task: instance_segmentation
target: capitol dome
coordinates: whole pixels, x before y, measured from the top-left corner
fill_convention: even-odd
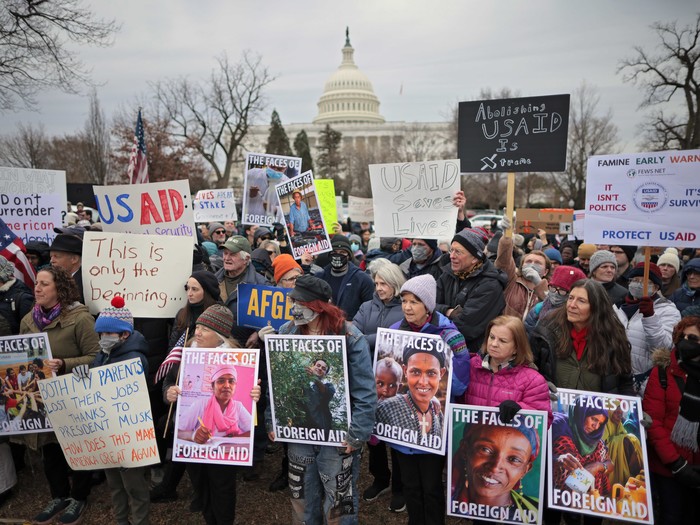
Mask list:
[[[374,93],[372,85],[367,76],[359,70],[354,61],[354,49],[350,43],[348,30],[346,28],[346,41],[342,51],[343,58],[338,70],[329,77],[324,86],[324,92],[317,103],[318,109],[318,115],[313,119],[313,124],[382,124],[386,121],[379,113],[379,100]]]

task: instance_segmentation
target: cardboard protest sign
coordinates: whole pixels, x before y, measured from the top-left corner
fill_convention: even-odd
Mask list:
[[[0,167],[0,217],[7,225],[25,244],[31,241],[41,241],[51,244],[56,235],[53,227],[60,227],[63,223],[67,205],[66,175],[64,171]]]
[[[69,466],[75,470],[91,470],[118,467],[135,467],[156,464],[160,462],[144,370],[141,360],[137,358],[91,369],[88,379],[81,379],[71,373],[39,381],[39,389],[46,405],[48,415]]]
[[[573,217],[573,232],[574,236],[578,239],[585,239],[585,211],[581,210],[575,210]]]
[[[242,202],[242,223],[269,227],[276,223],[284,223],[284,218],[275,189],[276,185],[285,182],[298,176],[301,170],[301,158],[254,153],[247,153],[246,158],[246,167],[244,175],[244,190]]]
[[[448,453],[448,515],[465,518],[511,524],[541,524],[544,501],[545,459],[548,414],[543,411],[521,410],[507,426],[500,421],[498,408],[462,405],[450,405],[450,449]],[[495,465],[508,465],[501,468]]]
[[[93,189],[100,219],[103,225],[103,232],[177,236],[189,237],[193,242],[197,242],[189,184],[188,180],[167,181],[169,182],[126,185],[94,186]]]
[[[234,221],[238,220],[238,216],[234,196],[233,189],[230,188],[226,189],[218,189],[202,190],[198,191],[193,202],[193,210],[194,222],[198,223],[202,222],[206,223],[213,222]]]
[[[319,202],[316,192],[312,171],[308,171],[289,181],[278,184],[276,190],[282,212],[284,216],[284,223],[294,258],[300,258],[304,253],[317,254],[332,250],[327,227],[320,209]]]
[[[379,328],[376,336],[374,368],[378,394],[376,420],[373,434],[382,440],[441,455],[445,455],[447,429],[446,404],[450,393],[452,374],[452,351],[440,336],[427,334]],[[426,380],[429,388],[427,393],[423,387]],[[419,359],[425,355],[429,358],[426,362]]]
[[[345,336],[318,336],[274,335],[265,337],[268,373],[270,384],[270,399],[273,423],[276,440],[308,444],[341,446],[350,424],[350,404],[345,346]]]
[[[319,201],[320,208],[324,221],[329,227],[334,223],[338,223],[338,215],[334,183],[334,179],[315,179],[314,183],[315,185],[317,198]]]
[[[654,523],[648,477],[650,472],[646,448],[645,432],[640,423],[642,416],[641,399],[637,397],[559,389],[558,402],[548,440],[548,507],[572,512],[597,516],[609,520],[621,520],[639,523]],[[607,467],[602,470],[593,466],[601,464]]]
[[[4,403],[0,408],[0,437],[8,435],[51,431],[52,427],[46,415],[45,401],[39,391],[38,381],[45,378],[49,371],[44,368],[43,361],[52,358],[48,336],[44,333],[0,337],[0,390]]]
[[[460,187],[459,160],[442,160],[438,161],[369,165],[374,207],[375,233],[381,237],[389,237],[435,239],[453,236],[457,217],[458,210],[452,203],[453,196]]]
[[[367,221],[369,222],[374,221],[374,202],[372,198],[367,198],[357,197],[350,195],[348,198],[348,216],[355,221]]]
[[[573,233],[573,209],[562,209],[554,208],[534,209],[520,208],[516,210],[516,221],[515,228],[518,233],[523,235],[530,234],[536,234],[538,229],[543,229],[549,234],[558,234],[567,235]]]
[[[700,212],[700,188],[698,184],[698,173],[700,169],[700,150],[687,150],[646,153],[594,156],[589,158],[587,169],[585,242],[610,245],[615,244],[666,247],[696,247],[700,236],[700,222],[688,219]]]
[[[226,465],[252,465],[252,455],[255,405],[249,393],[258,380],[259,349],[222,349],[184,348],[180,373],[179,383],[182,393],[177,405],[175,424],[175,437],[172,460],[196,463],[212,463]]]
[[[467,173],[500,172],[564,171],[566,167],[566,156],[570,94],[463,102],[459,102],[458,131],[458,155],[461,161],[461,171]]]
[[[238,284],[238,301],[237,322],[239,326],[245,326],[253,328],[262,328],[269,325],[277,330],[285,323],[292,320],[291,310],[292,302],[286,300],[287,294],[293,289],[261,285],[247,284]]]
[[[139,235],[97,232],[85,232],[83,243],[82,274],[85,302],[92,314],[96,314],[109,305],[116,294],[122,296],[135,317],[161,317],[172,318],[186,303],[186,293],[183,287],[191,273],[190,263],[192,247],[191,238],[159,235]],[[188,264],[178,264],[184,253],[188,259]]]

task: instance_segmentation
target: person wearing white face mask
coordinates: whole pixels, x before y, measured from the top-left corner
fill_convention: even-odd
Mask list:
[[[639,395],[643,395],[647,380],[653,367],[652,355],[656,348],[671,348],[673,328],[680,320],[681,316],[676,306],[659,292],[662,282],[661,272],[656,264],[650,263],[649,268],[649,278],[647,291],[643,289],[644,263],[638,263],[627,275],[629,279],[628,292],[624,303],[614,307],[615,311],[625,328],[631,347],[632,370],[634,386]]]

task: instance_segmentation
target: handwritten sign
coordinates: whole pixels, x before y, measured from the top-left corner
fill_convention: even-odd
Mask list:
[[[166,182],[129,185],[93,186],[99,215],[105,232],[177,236],[189,237],[193,242],[197,242],[196,232],[194,226],[193,208],[188,180],[180,180]]]
[[[183,287],[192,271],[189,262],[192,246],[190,238],[159,235],[136,235],[120,233],[86,232],[83,240],[82,271],[83,285],[86,304],[92,313],[96,314],[110,305],[114,295],[121,295],[135,317],[173,317],[185,303],[186,295]],[[188,258],[188,264],[177,264],[184,256]]]
[[[348,198],[348,213],[349,217],[356,221],[374,221],[374,203],[372,198],[363,198],[350,195]]]
[[[316,179],[315,182],[316,192],[322,215],[326,224],[338,223],[338,214],[337,207],[334,184],[334,180],[330,179]]]
[[[210,463],[241,466],[252,464],[252,455],[255,405],[250,395],[251,390],[257,381],[260,351],[256,349],[218,349],[184,348],[179,385],[182,392],[178,402],[175,423],[175,440],[173,450],[173,460],[194,463]],[[231,379],[235,382],[233,387],[228,386]],[[201,427],[200,436],[196,433]]]
[[[687,150],[646,153],[594,156],[588,159],[585,217],[585,242],[597,244],[619,244],[641,246],[697,247],[700,234],[700,223],[692,218],[697,217],[700,207],[700,186],[697,181],[700,168],[700,150]]]
[[[287,295],[292,289],[279,288],[271,286],[248,284],[238,284],[238,312],[237,317],[239,325],[255,328],[262,328],[269,325],[277,330],[285,323],[292,320],[291,309],[292,303],[286,300]]]
[[[91,369],[88,379],[80,379],[71,373],[39,381],[39,388],[56,435],[69,465],[73,470],[91,470],[104,468],[145,466],[160,463],[143,364],[138,358]]]
[[[215,222],[234,221],[238,219],[233,190],[234,189],[219,189],[201,190],[197,193],[193,203],[193,209],[194,221],[198,223],[203,222]]]
[[[458,154],[461,161],[461,172],[500,172],[564,171],[566,167],[566,155],[570,94],[507,99],[460,102],[458,121]]]
[[[452,199],[460,184],[459,160],[440,160],[438,161],[369,165],[374,207],[375,231],[379,237],[401,237],[431,239],[451,237],[454,233],[458,210],[452,204]]]
[[[51,244],[56,235],[54,227],[62,226],[67,204],[66,176],[64,171],[0,167],[0,216],[11,230],[25,243],[32,241],[41,241]]]
[[[4,406],[0,408],[0,437],[4,435],[44,432],[50,431],[52,427],[47,417],[44,403],[38,390],[38,381],[45,378],[48,369],[44,368],[43,361],[52,358],[48,337],[45,333],[0,337],[0,383],[6,386],[0,389],[4,397]]]
[[[516,232],[523,235],[532,234],[536,234],[538,229],[543,229],[549,234],[559,234],[566,235],[573,234],[573,209],[560,209],[556,208],[534,209],[525,209],[521,208],[516,210]]]

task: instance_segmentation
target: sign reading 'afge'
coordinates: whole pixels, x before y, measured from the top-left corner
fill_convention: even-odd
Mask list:
[[[519,172],[542,171],[564,171],[566,166],[566,153],[570,94],[548,96],[463,102],[459,103],[458,132],[458,151],[462,172]]]

